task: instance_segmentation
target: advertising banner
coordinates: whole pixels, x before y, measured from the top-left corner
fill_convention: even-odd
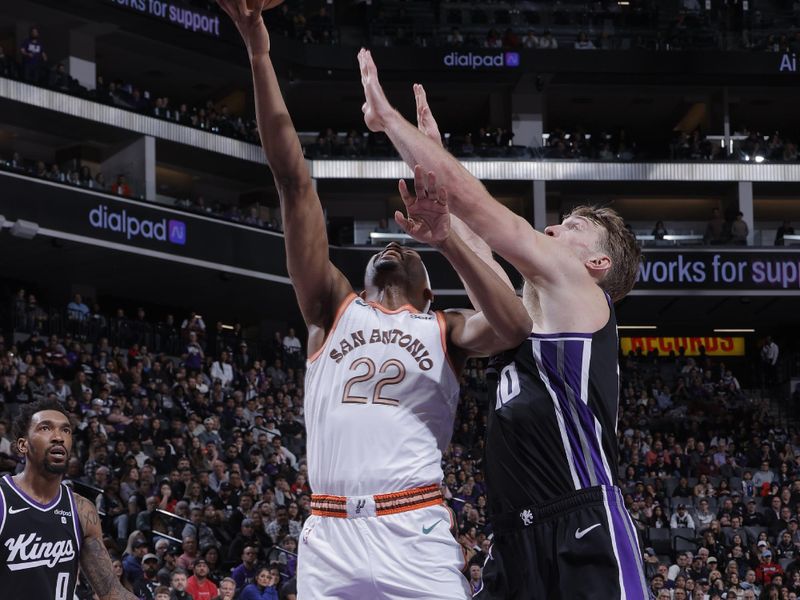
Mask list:
[[[667,291],[684,293],[713,291],[741,295],[754,292],[761,293],[774,293],[782,295],[800,295],[800,253],[797,249],[761,248],[750,249],[713,247],[699,250],[645,250],[634,291]]]
[[[160,19],[194,33],[199,32],[216,38],[220,38],[220,16],[183,3],[177,3],[161,0],[106,0],[106,2],[119,8],[133,11],[141,14]]]
[[[145,201],[123,198],[0,171],[0,214],[8,220],[21,219],[34,222],[39,226],[92,240],[143,249],[177,257],[183,257],[265,273],[284,279],[288,277],[282,234],[178,210]],[[709,247],[700,249],[645,249],[633,295],[800,295],[800,248],[740,248]],[[377,249],[370,247],[331,247],[330,253],[333,263],[358,287],[362,286],[364,268],[369,258]],[[426,247],[421,247],[436,290],[461,290],[462,286],[455,272],[441,254]]]
[[[289,283],[283,234],[173,209],[145,201],[124,198],[0,171],[0,214],[8,221],[22,220],[34,222],[42,229],[51,230],[54,237],[66,233],[72,240],[112,249],[152,255],[181,262],[202,261],[209,268],[230,267],[266,275],[276,280]],[[379,247],[330,247],[331,260],[359,290],[363,288],[364,270],[372,254],[378,251]],[[461,290],[462,286],[455,272],[440,253],[426,248],[420,248],[436,290]]]
[[[636,353],[641,350],[645,355],[656,349],[661,356],[667,356],[672,352],[679,354],[679,350],[683,347],[685,356],[699,356],[701,348],[704,349],[706,355],[713,356],[745,356],[745,341],[743,337],[622,337],[619,342],[622,353],[626,355],[632,351]]]

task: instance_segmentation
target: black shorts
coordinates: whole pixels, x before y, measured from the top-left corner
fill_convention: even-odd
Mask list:
[[[483,587],[473,596],[477,600],[648,600],[652,597],[645,582],[641,552],[633,523],[624,505],[620,489],[615,487],[598,486],[577,491],[546,504],[496,516],[491,519],[495,532],[493,545],[483,570]]]

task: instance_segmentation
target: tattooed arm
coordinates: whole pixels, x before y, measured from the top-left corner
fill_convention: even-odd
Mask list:
[[[110,557],[102,541],[102,531],[97,511],[94,504],[81,496],[75,495],[83,536],[80,559],[81,569],[88,580],[97,597],[101,600],[137,600],[136,596],[124,589],[114,574]]]

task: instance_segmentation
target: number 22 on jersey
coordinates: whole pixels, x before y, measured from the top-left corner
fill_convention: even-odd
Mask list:
[[[371,401],[372,403],[393,406],[398,406],[399,401],[391,397],[389,388],[402,382],[406,375],[406,370],[402,362],[397,359],[390,359],[386,361],[378,368],[370,358],[362,357],[351,362],[349,370],[356,372],[344,385],[342,403],[365,404]]]

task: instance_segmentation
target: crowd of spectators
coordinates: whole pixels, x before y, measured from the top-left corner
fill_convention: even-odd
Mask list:
[[[642,158],[635,141],[629,139],[627,132],[621,128],[611,131],[592,134],[578,128],[570,132],[557,127],[546,134],[543,146],[535,148],[514,145],[514,134],[509,128],[485,126],[473,132],[456,134],[445,133],[443,139],[444,146],[458,158],[562,159],[568,159],[629,161]],[[353,131],[338,134],[330,128],[318,134],[314,143],[306,143],[303,148],[308,158],[326,158],[397,157],[396,151],[384,136]]]
[[[732,133],[730,147],[726,146],[720,135],[705,136],[699,128],[690,133],[685,131],[676,131],[670,146],[670,158],[674,160],[735,160],[747,162],[794,162],[798,160],[798,148],[794,136],[787,136],[778,131],[774,131],[769,134],[744,127]]]
[[[620,471],[627,505],[644,542],[647,582],[657,600],[769,598],[796,598],[800,591],[800,538],[798,531],[800,486],[800,436],[771,419],[767,403],[748,396],[727,364],[704,357],[661,357],[630,354],[621,367]]]
[[[77,423],[75,447],[67,476],[79,492],[97,499],[110,551],[120,562],[120,578],[149,599],[160,584],[172,591],[212,585],[241,588],[258,580],[283,598],[293,598],[297,540],[309,511],[303,399],[304,346],[292,330],[249,348],[241,325],[207,327],[201,315],[192,312],[180,322],[170,315],[156,323],[141,308],[133,318],[120,309],[110,315],[77,295],[58,310],[42,309],[34,295],[22,290],[11,301],[15,335],[0,336],[0,397],[8,420],[25,402],[50,397],[62,402]],[[699,357],[643,355],[626,356],[621,365],[619,445],[621,486],[645,548],[648,584],[660,600],[796,597],[800,582],[800,437],[771,419],[768,403],[747,394],[728,364],[703,355]],[[485,362],[476,359],[462,372],[462,392],[451,444],[443,457],[445,498],[457,516],[457,534],[469,561],[468,577],[475,590],[480,584],[480,570],[491,542],[482,469],[487,403]],[[0,421],[0,468],[12,471],[19,467],[9,441],[7,421]]]
[[[333,128],[329,128],[316,135],[313,143],[306,141],[303,146],[305,155],[309,158],[395,158],[399,156],[393,146],[385,135],[368,132],[359,133],[355,130],[337,133]],[[508,128],[485,126],[478,129],[474,132],[454,134],[445,133],[442,141],[446,148],[456,156],[463,158],[475,157],[492,158],[531,158],[533,155],[530,149],[513,145],[513,133]]]
[[[207,327],[201,315],[190,313],[181,323],[169,314],[160,323],[149,320],[141,308],[129,319],[121,308],[109,315],[77,294],[59,310],[42,308],[34,295],[21,289],[10,302],[15,331],[23,335],[17,343],[12,336],[0,336],[0,397],[6,421],[0,423],[0,468],[15,471],[18,459],[10,447],[9,422],[24,403],[49,398],[61,401],[76,423],[75,445],[67,476],[78,492],[96,500],[111,553],[121,562],[123,582],[145,598],[154,598],[158,584],[191,589],[204,559],[208,579],[216,585],[231,576],[239,590],[258,579],[257,563],[267,564],[270,581],[279,579],[283,597],[291,598],[300,523],[308,515],[309,503],[303,420],[303,346],[292,329],[250,349],[239,325]]]
[[[90,90],[69,75],[63,62],[54,63],[48,59],[45,44],[37,27],[31,27],[29,36],[21,44],[16,54],[8,55],[0,46],[0,76],[16,79],[105,104],[213,133],[258,144],[259,139],[254,116],[233,115],[226,104],[208,100],[201,105],[195,106],[185,102],[174,102],[167,96],[160,96],[142,88],[134,83],[101,75],[97,76],[94,89]]]
[[[203,106],[190,106],[186,103],[174,104],[169,97],[152,95],[131,83],[118,80],[108,81],[99,74],[95,90],[86,90],[67,74],[62,63],[50,65],[38,31],[35,26],[20,47],[18,61],[0,52],[0,75],[12,77],[180,124],[259,144],[256,122],[252,116],[233,115],[225,104],[218,105],[209,99]],[[627,139],[624,130],[591,134],[578,128],[573,133],[557,128],[549,133],[543,147],[531,148],[513,145],[513,134],[509,129],[484,127],[478,131],[445,136],[444,143],[458,157],[629,160],[641,159],[644,155],[634,141]],[[769,135],[745,128],[735,133],[733,147],[727,149],[717,136],[706,137],[699,128],[692,132],[675,132],[669,147],[669,157],[674,160],[727,160],[788,162],[798,160],[798,148],[793,139],[775,131]],[[341,133],[328,129],[318,134],[315,144],[306,143],[304,149],[308,158],[325,158],[396,157],[396,151],[383,135],[353,131]],[[135,195],[123,174],[107,183],[102,173],[91,175],[86,167],[63,172],[60,167],[37,162],[25,168],[33,174],[72,184],[109,190],[122,195]],[[519,38],[510,28],[501,36],[496,29],[490,29],[487,38],[477,45],[500,48],[557,48],[559,44],[548,31],[538,36],[532,29]],[[242,222],[264,220],[249,208],[242,212],[237,206],[215,205],[199,198],[181,200],[181,206]],[[294,35],[290,24],[300,18],[284,3],[280,9],[266,13],[278,33]],[[785,36],[764,49],[800,51],[800,31],[791,38]],[[571,46],[580,49],[603,48],[609,46],[603,38],[594,41],[582,31]],[[454,26],[448,35],[448,44],[459,46],[470,42]],[[330,23],[324,6],[320,11],[320,22]],[[276,229],[280,225],[268,218],[263,226]],[[5,164],[15,165],[20,159],[16,156]]]
[[[681,161],[795,162],[800,158],[795,138],[776,131],[769,136],[745,127],[732,133],[730,146],[726,146],[719,135],[705,136],[699,128],[691,132],[675,131],[667,154],[655,148],[642,149],[624,128],[620,127],[591,132],[581,127],[556,127],[546,132],[541,147],[529,147],[514,145],[514,133],[508,128],[487,126],[470,133],[444,133],[443,144],[456,156],[462,158],[488,158],[629,161],[658,157]],[[397,158],[396,151],[383,134],[355,131],[337,132],[331,127],[316,135],[314,142],[304,142],[304,152],[308,158]]]
[[[705,2],[701,0],[686,0],[668,3],[645,0],[583,2],[570,0],[554,3],[521,0],[470,2],[459,0],[443,0],[420,8],[401,1],[372,2],[375,6],[370,23],[370,37],[389,45],[446,46],[477,48],[581,49],[673,51],[677,50],[714,49],[782,52],[792,48],[795,28],[800,24],[800,2],[775,3]]]
[[[605,131],[593,134],[579,128],[569,132],[560,128],[556,128],[548,132],[544,147],[540,150],[542,158],[561,159],[591,159],[607,161],[630,161],[641,157],[635,141],[631,140],[625,129],[619,128],[611,132]]]

